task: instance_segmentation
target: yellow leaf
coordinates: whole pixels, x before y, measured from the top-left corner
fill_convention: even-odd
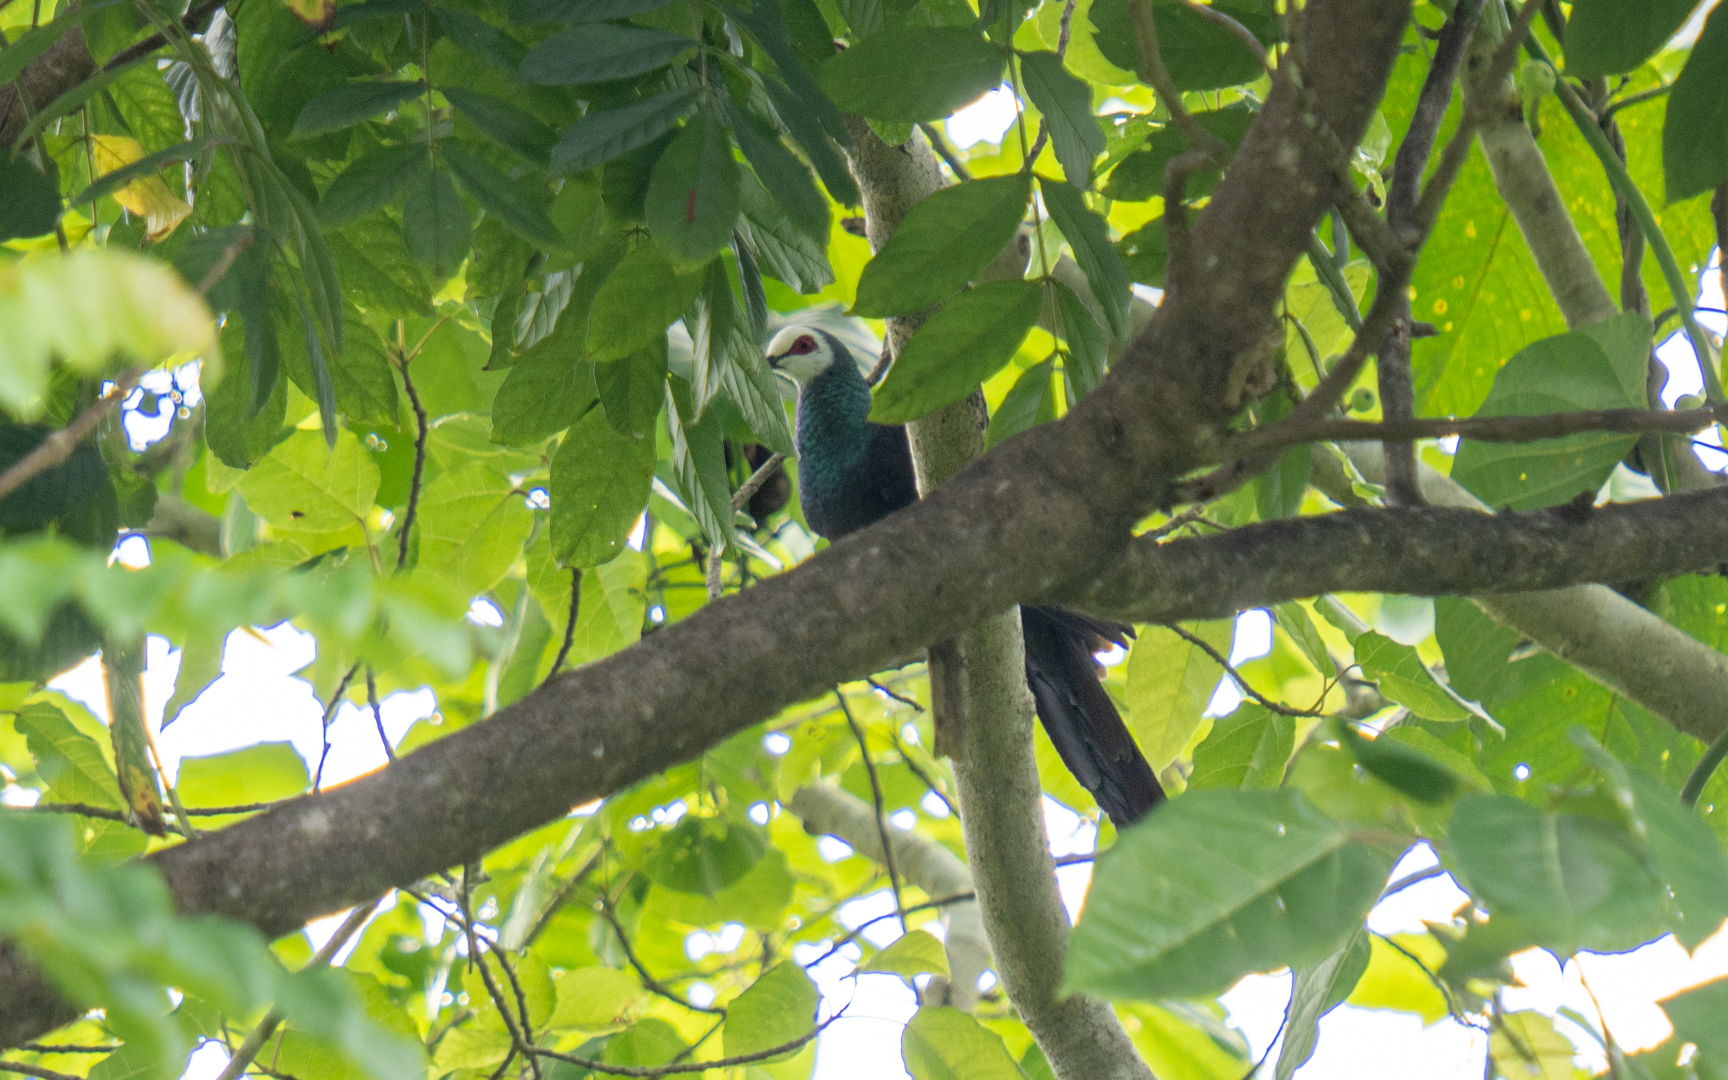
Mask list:
[[[1381,938],[1375,936],[1371,941],[1371,957],[1368,967],[1347,1000],[1349,1004],[1362,1008],[1395,1010],[1419,1015],[1427,1026],[1449,1015],[1446,1002],[1432,980],[1419,965]],[[1437,971],[1446,958],[1444,947],[1429,934],[1398,934],[1393,938],[1404,950],[1420,959],[1430,972]]]
[[[336,11],[334,0],[285,0],[285,5],[294,16],[320,32],[327,32],[333,24]]]
[[[191,206],[173,193],[172,189],[157,175],[137,178],[111,196],[129,212],[145,220],[148,241],[155,242],[164,239],[191,213]],[[124,136],[92,135],[91,139],[94,164],[102,176],[141,160],[145,155],[144,148],[135,140]]]

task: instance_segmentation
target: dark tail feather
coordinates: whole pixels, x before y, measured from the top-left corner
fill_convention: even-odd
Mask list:
[[[1038,716],[1065,764],[1120,829],[1132,824],[1165,799],[1164,791],[1099,680],[1093,653],[1110,642],[1125,644],[1133,629],[1050,607],[1022,608],[1028,682],[1034,696]]]

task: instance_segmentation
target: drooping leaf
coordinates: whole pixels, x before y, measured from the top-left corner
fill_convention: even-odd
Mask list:
[[[551,148],[556,140],[556,134],[536,117],[497,97],[460,86],[439,86],[440,91],[452,105],[484,134],[541,168],[547,167]]]
[[[1000,441],[1054,417],[1054,395],[1052,391],[1053,360],[1047,360],[1025,370],[997,408],[992,413],[986,435],[986,446],[993,446]]]
[[[321,93],[306,103],[295,122],[293,131],[298,135],[310,135],[337,130],[376,116],[423,92],[425,88],[422,83],[405,81],[358,81]]]
[[[1663,130],[1663,155],[1667,199],[1671,204],[1728,183],[1728,151],[1718,136],[1728,118],[1728,18],[1719,7],[1710,14],[1686,64],[1676,80],[1668,102]],[[1639,10],[1636,4],[1627,10]]]
[[[424,143],[406,143],[382,148],[353,161],[333,180],[321,199],[318,209],[319,221],[326,228],[339,228],[386,206],[395,199],[409,182],[430,169],[429,151]]]
[[[552,35],[527,52],[517,74],[523,82],[534,85],[577,85],[626,78],[642,74],[668,63],[696,44],[682,35],[624,23],[596,22],[575,24]]]
[[[467,12],[441,6],[435,9],[439,24],[448,38],[460,48],[504,72],[514,73],[522,61],[525,50],[522,44],[496,27]]]
[[[1030,192],[1030,179],[1017,175],[970,181],[935,192],[915,205],[860,275],[853,313],[877,317],[915,312],[941,302],[971,281],[1014,237],[1025,214]]]
[[[878,972],[898,975],[908,979],[920,974],[932,973],[947,976],[951,970],[943,944],[927,931],[912,929],[858,967],[859,972]]]
[[[442,146],[444,159],[463,188],[485,210],[528,239],[545,248],[561,248],[565,242],[546,213],[544,187],[531,180],[513,181],[484,159],[453,140],[446,140]]]
[[[552,171],[561,174],[579,173],[612,160],[663,135],[698,106],[698,93],[694,88],[669,91],[622,108],[591,112],[569,128],[551,149]]]
[[[1092,292],[1102,308],[1113,337],[1125,342],[1131,333],[1128,315],[1131,296],[1129,275],[1120,255],[1110,242],[1108,226],[1102,218],[1088,208],[1079,189],[1071,185],[1041,181],[1040,190],[1045,206],[1073,250],[1075,259],[1085,273]]]
[[[794,225],[752,173],[743,177],[741,194],[742,212],[740,222],[743,233],[763,272],[802,294],[816,293],[836,279],[825,252],[826,243],[818,243]]]
[[[412,257],[429,268],[438,280],[452,276],[467,255],[472,243],[472,220],[448,173],[442,170],[427,170],[410,180],[403,212],[402,230],[406,247]]]
[[[657,242],[678,259],[695,263],[715,254],[728,244],[740,211],[740,178],[725,126],[704,112],[696,115],[653,165],[644,212]]]
[[[1075,401],[1091,392],[1103,378],[1108,356],[1105,330],[1091,308],[1087,306],[1075,291],[1059,280],[1051,283],[1058,319],[1057,334],[1068,347],[1063,370]]]
[[[1140,999],[1210,995],[1221,991],[1246,972],[1318,961],[1338,948],[1357,929],[1382,888],[1392,861],[1389,855],[1351,839],[1351,828],[1325,817],[1297,791],[1210,791],[1189,792],[1125,833],[1098,864],[1083,915],[1071,940],[1065,984],[1069,989]]]
[[[787,1044],[813,1033],[820,994],[808,975],[795,963],[781,963],[763,974],[742,994],[729,1005],[724,1032],[724,1052],[730,1057],[750,1055]],[[797,1052],[796,1048],[781,1056],[763,1059],[770,1062],[784,1060]]]
[[[1577,0],[1566,22],[1564,37],[1565,69],[1567,75],[1583,79],[1629,72],[1658,51],[1679,31],[1697,4],[1695,0],[1650,0],[1637,4],[1616,3],[1612,0]]]
[[[1228,716],[1216,718],[1211,731],[1193,753],[1194,768],[1188,779],[1189,790],[1213,787],[1223,787],[1247,790],[1278,787],[1282,784],[1286,767],[1294,747],[1295,725],[1294,718],[1251,703],[1244,703]]]
[[[622,434],[639,437],[652,434],[654,422],[663,406],[667,371],[667,351],[664,337],[634,352],[624,360],[592,367],[601,406],[609,423]]]
[[[654,244],[644,244],[628,254],[606,278],[595,295],[588,322],[587,354],[597,364],[624,358],[664,334],[665,329],[681,316],[703,281],[701,273],[678,275],[668,257]]]
[[[1357,662],[1366,677],[1378,682],[1382,694],[1427,720],[1452,721],[1468,719],[1472,713],[1441,685],[1423,663],[1414,648],[1402,645],[1376,632],[1369,632],[1358,638],[1355,644]]]
[[[1022,1075],[1000,1035],[985,1027],[970,1015],[950,1007],[924,1006],[915,1014],[902,1035],[901,1050],[906,1069],[914,1080],[1022,1080]]]
[[[41,236],[53,231],[61,209],[60,195],[54,183],[26,157],[0,151],[0,184],[8,193],[8,198],[0,210],[0,242],[17,238]]]
[[[1368,967],[1371,953],[1369,936],[1365,930],[1358,930],[1345,945],[1324,959],[1297,969],[1294,973],[1290,1002],[1286,1013],[1284,1036],[1274,1074],[1277,1080],[1291,1080],[1297,1070],[1309,1060],[1318,1042],[1320,1021],[1325,1014],[1344,1001]]]
[[[766,849],[765,836],[753,826],[715,817],[688,815],[662,836],[647,857],[645,869],[655,883],[678,892],[697,893],[712,896],[742,877],[761,859]]]
[[[1230,27],[1222,26],[1174,0],[1152,0],[1160,54],[1176,86],[1183,91],[1209,90],[1251,82],[1265,73],[1262,64]],[[1130,0],[1095,0],[1088,14],[1096,32],[1092,35],[1100,52],[1111,63],[1127,71],[1140,72],[1141,65],[1135,29],[1130,14]],[[1272,4],[1261,0],[1220,0],[1212,5],[1249,29],[1266,45],[1278,36],[1280,18]]]
[[[1091,88],[1087,83],[1068,72],[1063,66],[1061,57],[1052,52],[1036,51],[1021,54],[1021,71],[1027,95],[1048,124],[1057,159],[1069,183],[1082,191],[1089,187],[1092,162],[1107,149],[1104,133],[1093,113]]]
[[[1180,754],[1193,737],[1223,673],[1221,667],[1201,649],[1169,629],[1148,627],[1141,631],[1128,657],[1128,723],[1155,770],[1164,768]],[[1229,656],[1235,624],[1227,619],[1183,626],[1190,633],[1212,645],[1220,655]]]
[[[949,302],[919,328],[897,358],[874,396],[870,419],[879,423],[904,423],[962,398],[1011,359],[1037,319],[1042,297],[1042,286],[1032,281],[1005,281],[980,286]]]
[[[772,193],[789,220],[818,244],[826,243],[830,230],[830,217],[827,204],[813,182],[807,169],[771,133],[760,130],[755,119],[734,103],[728,103],[734,136],[758,178]]]
[[[1441,803],[1454,796],[1463,785],[1462,778],[1444,765],[1415,747],[1389,737],[1365,739],[1347,723],[1340,723],[1336,729],[1342,744],[1366,772],[1420,803]]]
[[[553,458],[549,492],[552,504],[551,531],[554,554],[560,563],[585,568],[604,564],[624,550],[624,542],[646,503],[654,467],[655,454],[653,440],[620,434],[608,423],[601,409],[592,409],[568,431]]]
[[[822,87],[840,108],[880,121],[912,123],[942,119],[1001,84],[1005,54],[974,30],[957,27],[906,26],[885,31],[857,43],[824,64],[821,76]]]
[[[418,572],[445,575],[466,595],[480,594],[494,587],[520,556],[533,524],[533,515],[521,496],[484,464],[475,463],[457,471],[443,473],[427,484],[421,498],[416,524],[418,535]]]
[[[527,446],[539,443],[576,422],[596,400],[590,363],[566,350],[549,349],[540,351],[512,366],[494,401],[492,412],[492,439],[505,445]]]

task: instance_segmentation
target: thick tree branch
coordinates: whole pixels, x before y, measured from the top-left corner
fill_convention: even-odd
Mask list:
[[[1713,570],[1728,560],[1728,491],[1716,490],[1636,503],[1494,514],[1457,504],[1426,507],[1365,508],[1261,523],[1206,537],[1160,542],[1142,537],[1128,547],[1118,562],[1070,602],[1095,616],[1155,623],[1222,617],[1253,607],[1336,592],[1376,592],[1431,596],[1524,592],[1595,582],[1631,582],[1660,576]]]
[[[509,839],[682,762],[780,710],[933,642],[953,638],[987,618],[1090,578],[1127,539],[1129,526],[1215,441],[1240,405],[1235,373],[1277,330],[1275,312],[1287,278],[1332,195],[1319,182],[1335,152],[1318,131],[1357,141],[1378,102],[1409,15],[1409,3],[1383,0],[1309,0],[1300,40],[1281,66],[1258,118],[1193,231],[1193,249],[1205,270],[1171,291],[1104,383],[1063,418],[1006,441],[917,504],[835,545],[795,570],[722,600],[610,657],[559,676],[523,700],[359,780],[293,803],[154,856],[182,910],[238,917],[273,936],[484,853]],[[25,1041],[71,1016],[34,967],[0,944],[0,1045]],[[1303,72],[1306,95],[1291,87],[1287,64]]]

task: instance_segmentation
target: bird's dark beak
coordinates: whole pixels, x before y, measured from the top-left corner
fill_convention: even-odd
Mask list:
[[[768,354],[765,358],[771,369],[779,370],[780,366],[780,362],[784,359],[785,354]]]

